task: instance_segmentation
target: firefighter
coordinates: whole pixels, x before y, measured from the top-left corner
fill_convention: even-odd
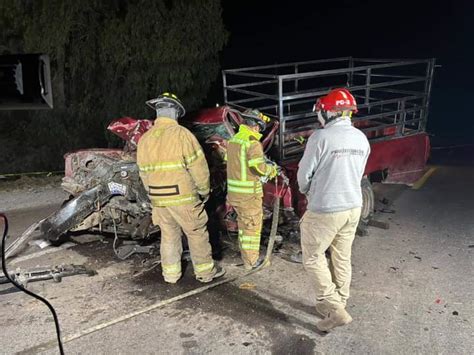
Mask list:
[[[212,258],[211,248],[207,226],[208,217],[204,208],[204,204],[210,193],[210,181],[208,165],[202,149],[195,136],[186,128],[178,124],[177,120],[185,114],[185,109],[180,101],[174,94],[164,93],[157,98],[147,101],[147,105],[156,110],[156,119],[152,128],[143,135],[138,144],[137,151],[137,162],[140,172],[140,176],[149,195],[152,205],[152,220],[154,224],[159,226],[161,230],[161,243],[160,247],[162,270],[164,280],[169,283],[176,283],[182,275],[181,265],[182,247],[182,230],[187,237],[196,280],[203,282],[209,282],[225,273],[224,269],[216,265]]]
[[[301,220],[301,242],[304,268],[310,274],[316,290],[316,310],[324,319],[317,323],[317,328],[322,331],[327,331],[335,327],[350,323],[353,319],[345,309],[348,297],[351,278],[351,249],[360,216],[362,203],[361,181],[370,151],[370,146],[365,135],[351,124],[352,113],[357,111],[356,100],[346,88],[333,89],[325,96],[317,100],[313,110],[317,112],[318,120],[323,128],[314,132],[309,139],[299,166],[297,177],[300,192],[306,195],[308,203],[307,210]],[[326,250],[330,253],[329,266],[326,256]]]
[[[262,145],[260,139],[268,121],[270,121],[269,117],[254,109],[247,109],[242,113],[243,123],[239,127],[239,131],[229,141],[227,151],[227,201],[233,207],[237,214],[239,247],[245,270],[251,270],[258,266],[263,259],[259,259],[260,237],[263,219],[263,208],[262,201],[263,193],[262,182],[274,178],[277,174],[277,166],[265,158]]]

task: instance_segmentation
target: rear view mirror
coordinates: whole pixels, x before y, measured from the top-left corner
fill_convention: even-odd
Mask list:
[[[51,84],[50,63],[49,56],[44,54],[20,54],[16,55],[0,55],[0,110],[21,110],[44,109],[49,109],[53,108],[53,101]]]

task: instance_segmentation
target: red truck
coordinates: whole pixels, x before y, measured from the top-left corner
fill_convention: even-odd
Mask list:
[[[279,121],[279,126],[269,154],[279,164],[284,167],[289,177],[293,195],[293,204],[299,216],[305,211],[306,199],[298,193],[296,182],[297,164],[303,153],[306,140],[313,131],[319,128],[312,108],[317,98],[335,87],[347,87],[356,98],[359,112],[353,119],[354,125],[365,133],[371,142],[371,152],[365,172],[366,178],[362,183],[364,202],[362,220],[367,221],[373,212],[374,200],[370,182],[400,183],[411,185],[423,175],[430,150],[430,143],[426,128],[434,69],[436,59],[409,60],[371,59],[345,57],[275,65],[223,70],[224,99],[226,104],[237,109],[256,108]]]

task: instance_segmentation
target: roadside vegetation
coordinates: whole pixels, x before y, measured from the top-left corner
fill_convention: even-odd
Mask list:
[[[217,0],[143,0],[127,1],[123,0],[101,1],[26,0],[22,1],[0,0],[0,54],[43,53],[50,55],[54,102],[54,109],[42,111],[0,111],[0,174],[33,171],[55,171],[63,168],[63,154],[68,151],[83,148],[115,146],[121,142],[106,131],[107,123],[116,118],[126,116],[141,118],[150,118],[154,115],[144,102],[164,91],[174,92],[181,98],[189,111],[199,107],[220,72],[219,53],[227,42],[228,34],[223,24],[221,3]]]

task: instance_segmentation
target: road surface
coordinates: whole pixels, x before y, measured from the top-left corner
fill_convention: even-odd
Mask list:
[[[390,230],[369,228],[369,236],[356,238],[353,250],[353,279],[348,309],[354,319],[353,323],[327,334],[320,334],[314,325],[319,319],[315,313],[311,283],[302,266],[276,257],[272,266],[260,272],[107,327],[64,344],[66,354],[133,354],[137,353],[154,354],[236,353],[251,354],[345,354],[349,353],[392,354],[469,354],[474,347],[472,326],[474,318],[473,290],[474,212],[474,168],[468,166],[446,167],[440,167],[418,191],[399,186],[378,186],[377,191],[394,202],[384,211],[393,213],[377,213],[376,219],[390,223]],[[113,254],[110,239],[77,245],[13,264],[9,268],[41,266],[63,263],[84,263],[98,270],[98,275],[92,277],[80,276],[66,278],[60,283],[45,282],[32,284],[30,288],[51,300],[58,313],[64,338],[69,336],[202,286],[193,279],[189,267],[184,277],[177,285],[165,285],[158,268],[134,278],[134,273],[141,270],[138,258],[120,262]],[[54,324],[45,306],[21,293],[0,295],[2,329],[0,336],[0,353],[36,353],[45,346],[44,354],[54,354],[58,352],[54,345]],[[62,201],[47,201],[49,206],[9,212],[13,233],[18,233],[36,220],[50,213]],[[227,278],[241,273],[236,256],[228,252],[222,262],[227,269]]]

